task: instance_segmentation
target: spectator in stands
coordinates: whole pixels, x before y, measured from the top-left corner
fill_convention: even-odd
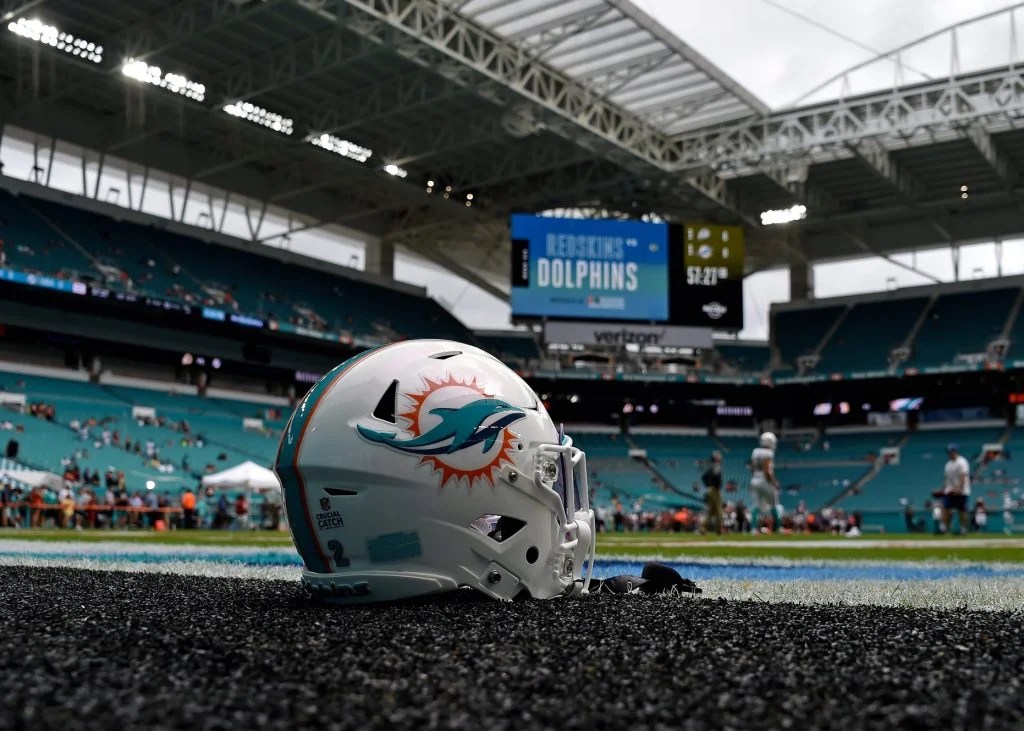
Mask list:
[[[42,488],[36,487],[31,490],[28,500],[31,515],[30,520],[30,527],[39,528],[43,527],[43,520],[44,500]]]
[[[736,503],[736,530],[740,533],[746,533],[750,532],[751,528],[750,516],[747,510],[744,502],[741,500]]]
[[[114,494],[116,495],[114,505],[115,509],[113,515],[112,523],[118,528],[124,528],[129,525],[130,515],[129,509],[131,506],[127,492],[122,490],[117,490]]]
[[[179,515],[176,510],[172,512],[169,498],[167,497],[166,493],[161,493],[157,499],[157,520],[162,520],[167,525],[172,525],[180,528]],[[153,527],[158,527],[155,522]]]
[[[13,486],[8,479],[4,478],[0,484],[0,528],[9,527],[20,527],[17,518],[17,511],[13,504],[16,500]]]
[[[721,491],[722,485],[722,456],[719,451],[715,451],[711,454],[709,467],[703,474],[701,479],[707,491],[705,498],[707,509],[707,516],[704,529],[720,534],[724,534],[722,495]]]
[[[1003,511],[1004,533],[1011,535],[1014,529],[1014,511],[1017,506],[1017,504],[1009,490],[1005,490],[1003,494]]]
[[[142,511],[144,507],[144,502],[140,492],[135,492],[128,501],[128,506],[130,509],[130,514],[128,524],[133,527],[141,527],[141,523]]]
[[[213,518],[212,527],[216,529],[223,529],[228,527],[231,521],[230,506],[226,495],[222,493],[216,498],[216,508]]]
[[[931,505],[931,514],[933,522],[933,534],[938,535],[944,532],[945,528],[943,521],[943,511],[941,499],[937,499],[934,503],[929,503],[925,506]]]
[[[968,519],[967,502],[971,494],[970,473],[970,467],[966,459],[959,452],[958,444],[952,443],[947,446],[948,459],[944,469],[944,484],[941,492],[944,503],[943,508],[943,522],[946,533],[952,532],[952,516],[955,511],[958,515],[959,525],[959,531],[962,535],[967,533]]]
[[[5,451],[5,455],[7,459],[16,460],[18,457],[20,446],[18,440],[12,437],[7,443]]]
[[[195,517],[197,500],[195,494],[190,488],[186,487],[181,499],[181,504],[183,516],[183,529],[193,529],[196,527],[195,522]]]
[[[625,529],[625,512],[621,503],[617,498],[614,504],[614,527],[616,532],[623,532]]]
[[[95,527],[95,495],[91,489],[87,487],[81,490],[77,497],[75,519],[76,527]]]
[[[158,510],[159,504],[158,498],[155,489],[149,489],[144,500],[146,509],[147,525],[150,528],[155,528],[157,520],[163,518]]]
[[[235,519],[237,527],[241,529],[247,529],[249,526],[248,512],[249,514],[249,504],[248,499],[245,493],[239,493],[235,500],[234,507]]]
[[[987,515],[985,503],[983,498],[979,497],[976,502],[973,510],[972,521],[972,525],[973,529],[979,532],[984,532],[987,525]]]
[[[795,532],[805,533],[808,532],[807,512],[808,513],[806,502],[802,500],[800,500],[793,514],[792,519]]]
[[[921,532],[925,532],[925,524],[924,519],[915,520],[915,511],[912,502],[905,498],[900,502],[904,502],[904,513],[905,525],[907,533]],[[927,503],[925,507],[927,510]]]
[[[74,496],[70,488],[66,488],[61,492],[60,501],[59,524],[61,528],[75,528],[75,519],[76,505]]]

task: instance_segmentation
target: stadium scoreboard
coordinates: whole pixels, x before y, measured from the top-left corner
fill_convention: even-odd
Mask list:
[[[691,316],[694,321],[685,324],[702,324],[714,327],[742,328],[743,292],[742,286],[745,258],[745,241],[743,229],[737,226],[726,226],[692,222],[683,226],[683,265],[685,273],[685,286],[678,289],[682,304],[682,314]]]
[[[728,330],[743,329],[742,282],[745,252],[743,228],[697,223],[682,225],[625,220],[571,219],[519,214],[511,216],[512,261],[511,304],[514,320],[549,319],[635,323],[657,323]]]

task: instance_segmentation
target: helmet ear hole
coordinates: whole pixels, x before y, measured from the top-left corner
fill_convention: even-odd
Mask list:
[[[383,421],[394,424],[397,423],[396,416],[396,412],[398,381],[395,379],[385,391],[377,405],[372,413],[374,417]]]
[[[535,564],[539,557],[539,549],[535,546],[531,546],[526,553],[526,559],[529,564]]]

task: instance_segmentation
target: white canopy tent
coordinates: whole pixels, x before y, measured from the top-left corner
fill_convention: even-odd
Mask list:
[[[54,490],[58,490],[64,486],[64,482],[61,476],[51,472],[38,470],[14,469],[6,469],[0,469],[0,477],[8,478],[17,483],[21,483],[30,487],[46,487]]]
[[[203,476],[201,484],[205,487],[212,487],[220,489],[246,489],[252,492],[261,492],[273,490],[280,490],[281,486],[277,477],[273,471],[249,460],[226,470]]]
[[[261,493],[266,504],[280,506],[282,497],[281,484],[276,475],[272,470],[251,461],[247,461],[226,470],[204,476],[201,482],[204,487],[212,487],[218,490],[246,490],[248,494],[248,501],[251,510],[253,503],[253,493]],[[243,524],[248,526],[248,516]]]

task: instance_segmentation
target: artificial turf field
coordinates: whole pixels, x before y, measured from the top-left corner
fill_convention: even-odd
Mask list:
[[[469,592],[387,606],[349,607],[319,604],[302,589],[288,534],[259,532],[145,532],[0,530],[0,603],[9,619],[0,633],[0,729],[457,728],[461,729],[620,728],[701,729],[1024,728],[1024,539],[988,535],[963,537],[702,536],[671,534],[611,535],[598,540],[602,571],[623,571],[639,565],[632,557],[660,556],[697,577],[703,595],[591,595],[567,601],[496,603]],[[764,578],[738,579],[729,571],[766,571]]]

